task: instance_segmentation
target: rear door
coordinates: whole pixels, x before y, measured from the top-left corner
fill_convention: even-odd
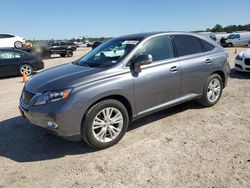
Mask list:
[[[174,54],[171,39],[169,36],[163,35],[161,36],[157,36],[147,40],[138,51],[135,55],[142,53],[147,53],[151,54],[153,58],[153,62],[151,64],[142,66],[141,71],[138,75],[133,77],[134,83],[135,100],[137,113],[140,115],[146,113],[155,109],[159,109],[160,107],[165,105],[169,102],[174,100],[180,97],[181,93],[181,74],[180,65],[178,59],[174,57]]]
[[[182,71],[182,77],[181,75],[182,85],[182,96],[186,96],[190,95],[190,97],[200,94],[203,92],[204,85],[209,75],[213,72],[214,68],[214,55],[212,52],[214,46],[204,40],[200,40],[199,38],[192,35],[174,35],[174,43],[176,50],[180,63]]]

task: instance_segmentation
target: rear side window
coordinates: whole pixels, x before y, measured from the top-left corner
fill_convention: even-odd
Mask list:
[[[203,46],[204,52],[212,51],[215,47],[211,44],[203,40],[200,40]]]
[[[186,35],[176,35],[174,36],[174,40],[176,48],[176,49],[178,56],[182,56],[195,54],[203,52],[202,46],[200,40],[197,38],[192,36]]]
[[[173,58],[174,56],[172,44],[171,39],[167,36],[158,36],[160,37],[155,37],[151,39],[150,39],[145,43],[144,44],[140,50],[139,50],[137,54],[142,53],[148,53],[152,55],[153,59],[153,61],[158,61],[166,59]]]

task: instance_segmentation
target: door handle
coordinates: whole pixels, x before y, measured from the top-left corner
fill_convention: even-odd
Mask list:
[[[176,66],[174,66],[170,68],[171,73],[172,72],[175,72],[180,69]]]
[[[206,58],[205,63],[209,64],[212,63],[212,59],[207,59]]]

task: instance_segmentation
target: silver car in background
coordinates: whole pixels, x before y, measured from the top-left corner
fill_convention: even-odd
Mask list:
[[[109,147],[117,143],[125,134],[130,122],[146,115],[187,101],[196,99],[204,106],[212,106],[218,102],[224,88],[227,84],[229,69],[228,56],[224,49],[214,41],[192,33],[177,33],[154,32],[152,33],[143,33],[114,38],[102,44],[75,62],[59,66],[42,72],[35,75],[28,81],[23,89],[20,99],[20,111],[31,123],[50,130],[56,134],[71,140],[83,140],[96,149],[101,149]]]

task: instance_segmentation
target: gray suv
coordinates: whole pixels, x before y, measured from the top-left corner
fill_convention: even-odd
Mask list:
[[[117,143],[124,135],[131,121],[154,112],[191,100],[196,99],[204,106],[212,106],[218,102],[227,83],[229,70],[228,56],[222,47],[212,40],[190,33],[173,33],[155,32],[130,35],[112,39],[102,44],[77,61],[59,66],[36,74],[28,81],[23,89],[20,99],[20,111],[31,123],[47,129],[56,134],[71,140],[83,140],[96,149],[107,148]]]

